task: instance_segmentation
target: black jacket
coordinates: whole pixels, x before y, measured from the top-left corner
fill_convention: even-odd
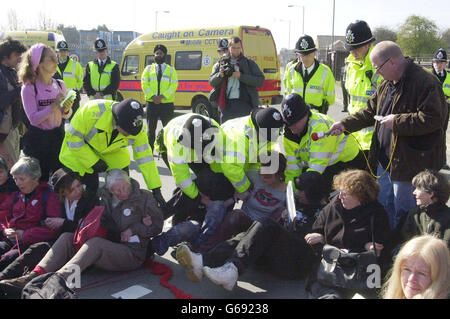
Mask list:
[[[77,228],[79,220],[87,215],[94,207],[99,205],[99,200],[97,195],[89,193],[90,192],[85,192],[81,198],[78,202],[75,212],[74,216],[74,220],[72,221],[66,218],[65,211],[65,205],[63,201],[62,205],[62,210],[65,220],[60,230],[61,233],[68,232],[75,232]]]

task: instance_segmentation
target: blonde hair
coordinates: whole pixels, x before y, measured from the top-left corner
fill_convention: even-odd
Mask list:
[[[450,252],[445,242],[429,234],[415,237],[403,245],[395,259],[394,265],[389,274],[389,278],[384,285],[382,289],[382,297],[385,299],[406,299],[401,283],[401,269],[406,260],[414,256],[420,257],[430,266],[431,274],[431,284],[426,290],[413,297],[416,299],[447,299],[450,292]]]

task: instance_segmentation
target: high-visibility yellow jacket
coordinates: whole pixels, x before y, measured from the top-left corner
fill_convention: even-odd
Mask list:
[[[170,103],[174,102],[175,97],[175,93],[178,87],[178,82],[177,73],[174,67],[166,64],[160,83],[160,94],[165,95],[161,102],[162,103]],[[158,95],[158,86],[156,62],[152,64],[147,66],[142,74],[141,79],[141,83],[142,89],[144,93],[146,101],[152,101],[152,97]]]
[[[90,83],[93,89],[97,92],[102,92],[111,84],[112,74],[114,68],[117,64],[116,62],[111,60],[110,63],[107,63],[104,68],[102,73],[99,72],[99,65],[93,61],[88,62],[90,73]],[[107,99],[113,99],[112,97]]]
[[[250,115],[248,116],[242,117],[229,120],[222,124],[221,126],[225,134],[229,141],[225,146],[224,153],[227,157],[228,160],[233,160],[234,165],[231,171],[227,172],[224,169],[224,173],[233,185],[236,190],[241,193],[247,191],[251,184],[245,172],[252,168],[260,168],[260,155],[266,155],[273,147],[275,143],[267,142],[258,143],[257,132]]]
[[[229,157],[223,152],[224,146],[227,143],[225,134],[219,124],[215,121],[199,114],[188,113],[171,120],[163,129],[164,134],[163,137],[164,145],[167,151],[169,167],[175,180],[177,187],[180,187],[185,194],[192,199],[198,197],[198,189],[195,183],[195,176],[190,172],[189,163],[198,163],[205,162],[209,164],[212,171],[218,173],[223,173],[233,184],[234,171],[236,171],[235,164],[232,157]],[[207,146],[202,156],[199,156],[195,150],[179,143],[179,139],[182,134],[185,123],[194,115],[201,116],[207,121],[211,120],[211,123],[216,129],[209,131],[215,135],[213,142],[210,143],[211,146]],[[213,148],[215,148],[215,152],[212,153]],[[157,146],[158,150],[162,146]]]
[[[70,58],[69,59],[69,60],[63,73],[57,66],[57,71],[61,76],[65,84],[67,89],[73,89],[79,91],[80,91],[83,85],[84,72],[82,67],[80,63]]]
[[[347,69],[345,87],[349,95],[350,99],[348,107],[349,114],[354,114],[362,108],[366,106],[368,100],[372,96],[383,79],[376,71],[373,67],[369,57],[371,52],[373,49],[373,45],[372,45],[363,61],[357,60],[350,54],[346,59]],[[374,129],[373,126],[361,130],[353,134],[361,145],[363,150],[369,150]]]
[[[302,74],[296,70],[297,66],[301,67],[300,62],[296,63],[290,67],[290,72],[284,76],[288,76],[287,83],[289,93],[296,93],[302,96],[307,104],[320,108],[321,108],[325,100],[329,106],[335,104],[335,81],[333,73],[329,67],[315,60],[315,62],[318,66],[305,87]]]
[[[288,85],[288,81],[290,77],[290,75],[289,77],[291,67],[297,63],[298,62],[297,58],[296,60],[291,61],[286,65],[284,74],[283,79],[283,83],[285,95],[286,96],[291,93],[290,89]]]
[[[115,139],[111,141],[111,136],[115,126],[111,107],[116,102],[108,100],[93,100],[80,107],[72,119],[62,144],[59,158],[62,164],[83,176],[87,173],[93,173],[92,166],[100,159],[104,161],[108,166],[108,170],[113,169],[122,169],[130,165],[130,157],[128,146],[132,146],[133,152],[133,157],[143,175],[148,189],[152,189],[161,187],[161,182],[157,167],[154,161],[152,153],[152,149],[149,144],[145,126],[143,127],[139,134],[135,136],[125,136],[119,133]]]
[[[446,71],[446,77],[444,82],[443,83],[443,88],[444,94],[446,97],[447,104],[448,103],[450,103],[450,73]]]
[[[307,167],[307,171],[316,171],[322,174],[326,168],[339,162],[347,162],[352,160],[359,154],[359,148],[355,139],[351,136],[342,134],[339,136],[328,136],[317,141],[313,141],[311,137],[312,133],[324,132],[328,132],[334,121],[330,116],[315,112],[311,112],[311,115],[308,121],[306,134],[302,137],[295,140],[285,137],[291,135],[286,133],[281,141],[280,150],[286,156],[287,162],[287,166],[285,171],[286,183],[290,181],[294,182],[294,178],[299,176],[302,172],[303,168]]]

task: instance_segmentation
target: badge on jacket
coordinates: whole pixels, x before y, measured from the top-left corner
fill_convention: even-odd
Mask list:
[[[127,208],[126,209],[125,208],[123,212],[124,216],[126,216],[127,217],[131,215],[131,210]]]

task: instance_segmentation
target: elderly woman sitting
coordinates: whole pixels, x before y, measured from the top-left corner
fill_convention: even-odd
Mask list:
[[[77,265],[81,271],[92,265],[108,271],[129,271],[139,268],[145,262],[147,246],[151,237],[155,236],[161,232],[163,225],[163,215],[150,191],[140,189],[138,183],[128,177],[127,172],[115,169],[108,172],[106,179],[106,187],[99,190],[100,204],[105,207],[100,224],[108,230],[108,239],[96,237],[87,240],[77,252],[73,244],[74,233],[66,233],[62,234],[38,265],[27,275],[20,277],[15,284],[24,286],[28,282],[39,275],[48,272],[57,272],[66,277],[73,273],[73,266]]]
[[[58,234],[57,230],[47,227],[43,222],[47,217],[54,218],[61,217],[61,208],[57,196],[46,182],[39,182],[41,175],[39,163],[36,159],[28,157],[22,157],[11,169],[11,173],[19,190],[10,195],[7,199],[0,204],[0,229],[3,237],[0,243],[0,255],[2,255],[0,263],[0,270],[2,270],[14,260],[19,254],[19,250],[23,251],[30,245],[39,242],[52,240],[56,238]]]

